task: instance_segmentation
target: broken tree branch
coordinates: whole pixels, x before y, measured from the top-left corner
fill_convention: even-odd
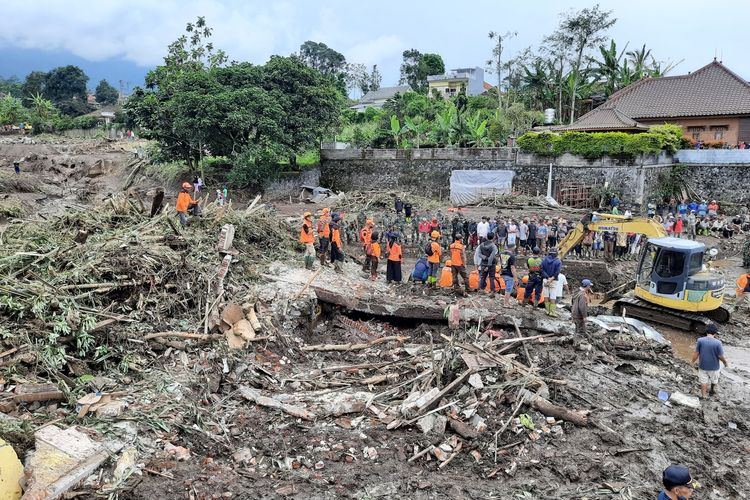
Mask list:
[[[409,338],[404,336],[387,336],[372,341],[368,343],[356,344],[351,343],[349,344],[326,344],[305,346],[301,347],[301,351],[345,351],[366,349],[370,347],[390,341],[403,342]]]

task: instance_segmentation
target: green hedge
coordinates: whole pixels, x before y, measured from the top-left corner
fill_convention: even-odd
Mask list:
[[[632,134],[621,132],[608,132],[596,133],[569,131],[558,134],[549,132],[528,132],[517,139],[517,144],[523,152],[551,156],[558,156],[565,153],[570,153],[592,159],[607,156],[628,156],[632,157],[642,154],[658,154],[663,151],[673,153],[680,148],[683,136],[681,127],[674,125],[662,125],[651,127],[648,132]]]

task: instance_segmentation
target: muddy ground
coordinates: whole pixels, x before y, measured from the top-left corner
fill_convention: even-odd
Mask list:
[[[301,254],[287,255],[275,262],[240,253],[230,269],[227,293],[221,304],[253,302],[263,328],[242,349],[230,349],[223,334],[208,341],[179,339],[157,342],[142,339],[151,332],[197,330],[203,309],[165,316],[120,306],[117,299],[109,312],[140,319],[136,322],[116,322],[97,333],[98,341],[126,347],[114,353],[110,364],[71,358],[60,373],[69,379],[91,374],[108,391],[123,391],[127,407],[118,417],[76,416],[75,397],[58,403],[34,402],[2,407],[15,424],[2,427],[22,460],[34,447],[33,431],[48,423],[84,427],[100,439],[118,439],[137,449],[137,459],[117,481],[113,475],[119,454],[72,491],[75,498],[168,499],[246,498],[653,498],[658,494],[661,470],[672,462],[688,465],[702,485],[698,498],[747,498],[750,445],[748,313],[739,310],[722,330],[732,368],[726,372],[718,394],[695,409],[659,399],[659,391],[697,395],[696,372],[684,359],[691,352],[694,336],[656,326],[675,346],[654,343],[627,331],[606,333],[590,326],[586,337],[575,337],[566,309],[559,319],[548,319],[542,310],[503,309],[500,300],[476,295],[464,300],[445,292],[427,292],[409,283],[391,287],[365,279],[356,263],[346,263],[343,277],[326,268],[305,291],[303,287],[314,273],[303,270]],[[124,185],[132,155],[126,143],[61,142],[57,144],[0,144],[0,158],[38,155],[24,189],[5,188],[5,194],[34,202],[45,206],[43,217],[96,204]],[[376,316],[361,311],[366,300],[434,309],[457,305],[463,318],[482,316],[482,322],[462,321],[452,329],[443,318]],[[10,356],[12,363],[3,363],[5,391],[19,384],[55,380],[39,363]],[[527,390],[586,419],[583,425],[542,413],[523,399]],[[434,402],[436,423],[409,400],[449,386],[473,367],[475,372]],[[738,271],[737,245],[711,239],[707,244],[720,248],[719,263],[733,282]],[[315,287],[350,291],[353,308],[318,300]],[[187,230],[217,236],[223,219],[218,215],[203,220]],[[605,266],[617,284],[633,273],[632,261]],[[294,217],[309,205],[275,203],[277,218]],[[109,174],[86,176],[99,159],[110,159]],[[137,187],[145,201],[156,180],[140,179]],[[80,177],[72,176],[71,155],[86,165]],[[77,188],[59,194],[52,187],[64,185],[66,176]],[[32,325],[14,318],[14,328],[30,331]],[[22,347],[19,338],[5,339],[5,348]],[[188,266],[199,261],[187,250],[183,258]],[[28,215],[25,224],[43,223],[43,219]],[[475,215],[497,212],[495,208],[480,208]],[[591,264],[569,262],[585,271]],[[412,458],[432,445],[437,450]],[[271,399],[258,405],[257,393]],[[514,319],[522,326],[517,334],[512,324]],[[79,189],[93,191],[82,198]]]

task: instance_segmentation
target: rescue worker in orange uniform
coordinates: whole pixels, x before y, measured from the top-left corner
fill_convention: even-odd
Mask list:
[[[193,186],[188,182],[184,182],[182,185],[182,189],[177,197],[176,204],[176,210],[182,227],[187,226],[187,216],[189,211],[193,215],[200,215],[200,207],[195,199],[190,195],[190,190]]]
[[[458,276],[461,276],[465,290],[463,294],[464,295],[470,291],[469,284],[469,279],[466,266],[465,248],[462,241],[463,237],[463,233],[456,233],[454,237],[455,241],[450,246],[451,265],[453,280],[453,287],[456,292],[460,292]]]
[[[342,273],[341,263],[343,262],[344,258],[340,230],[341,219],[339,213],[334,213],[331,217],[330,229],[331,233],[331,246],[330,259],[337,273]]]
[[[378,274],[378,268],[379,262],[381,255],[381,248],[378,239],[379,235],[376,231],[371,234],[371,241],[367,248],[367,256],[369,260],[370,268],[370,279],[374,281],[377,280]]]
[[[300,241],[305,247],[304,260],[306,270],[313,270],[313,265],[315,258],[314,236],[313,227],[312,214],[309,212],[304,212],[303,221],[300,233]]]
[[[387,283],[396,282],[402,282],[401,265],[403,260],[402,249],[400,244],[397,238],[393,238],[387,245],[388,257],[387,262],[386,277]]]
[[[326,207],[322,210],[322,214],[317,223],[317,230],[319,241],[319,252],[318,254],[321,265],[322,266],[326,265],[326,260],[327,254],[330,248],[330,224],[331,220],[330,213],[330,209]]]
[[[368,255],[368,247],[372,240],[372,232],[374,223],[371,219],[367,219],[365,224],[362,228],[360,232],[360,239],[364,253],[365,257],[363,265],[363,271],[366,272],[370,269],[370,261]]]
[[[441,237],[439,231],[431,231],[431,242],[425,247],[429,269],[429,274],[427,282],[429,287],[435,287],[438,281],[440,268],[440,262],[442,253],[442,249],[437,240]]]
[[[526,287],[528,284],[529,276],[525,275],[521,280],[521,282],[516,285],[517,291],[516,298],[519,304],[522,304],[524,301]],[[545,298],[543,291],[538,301],[539,305],[545,302]],[[537,300],[536,293],[534,290],[531,297],[532,301]]]
[[[736,282],[736,298],[735,302],[736,306],[744,304],[750,304],[750,272],[740,274]]]

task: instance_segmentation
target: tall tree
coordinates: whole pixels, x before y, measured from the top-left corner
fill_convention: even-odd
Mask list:
[[[416,49],[409,49],[402,53],[403,60],[400,69],[400,84],[408,84],[415,91],[423,94],[427,94],[428,86],[427,77],[433,75],[441,74],[445,72],[445,66],[441,55],[429,53],[423,54]]]
[[[347,90],[347,80],[350,79],[347,74],[347,64],[345,56],[321,42],[307,41],[300,46],[299,54],[293,55],[300,59],[303,63],[328,77],[334,82],[341,92],[345,94]]]
[[[13,76],[8,78],[0,78],[0,93],[10,94],[16,96],[22,96],[22,91],[23,85],[17,77]]]
[[[77,66],[71,65],[55,68],[47,74],[45,82],[45,95],[54,102],[59,102],[71,99],[80,99],[85,102],[87,95],[87,82],[89,79],[82,69]]]
[[[95,97],[97,102],[101,104],[108,105],[112,105],[117,103],[119,96],[119,91],[111,85],[104,79],[100,81],[95,90]]]
[[[377,65],[374,64],[371,71],[369,78],[369,90],[376,90],[380,89],[382,81],[382,76],[378,69]]]
[[[29,101],[33,99],[33,97],[39,94],[46,96],[46,89],[47,73],[40,71],[33,71],[27,75],[23,84],[22,89],[23,99]]]
[[[570,62],[572,75],[572,88],[570,94],[570,124],[575,121],[575,103],[577,92],[577,87],[581,80],[581,67],[585,52],[589,49],[607,40],[605,32],[616,23],[616,18],[612,17],[612,11],[602,11],[597,3],[593,8],[585,8],[579,11],[562,14],[559,27],[546,41],[571,48],[573,56]]]

